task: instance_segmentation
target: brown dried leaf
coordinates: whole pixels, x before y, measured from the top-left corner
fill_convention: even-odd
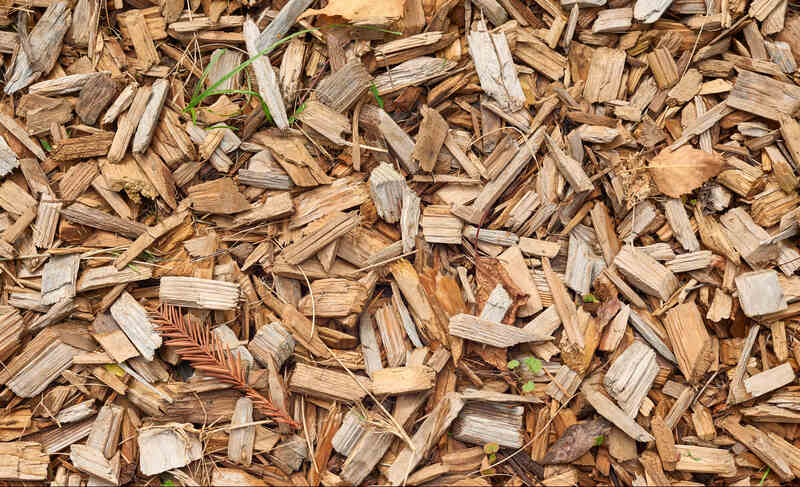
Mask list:
[[[572,425],[567,428],[564,433],[551,447],[539,463],[544,464],[561,464],[570,463],[576,460],[589,451],[592,447],[602,443],[607,435],[611,432],[611,424],[606,420],[601,418],[594,420]],[[598,437],[603,437],[603,440],[599,440]]]
[[[653,180],[660,191],[666,195],[677,198],[694,190],[710,179],[719,174],[725,166],[725,161],[718,153],[711,154],[685,145],[673,152],[665,148],[652,160],[648,169]]]

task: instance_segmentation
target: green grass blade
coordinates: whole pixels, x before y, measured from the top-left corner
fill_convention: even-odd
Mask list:
[[[265,102],[259,94],[251,90],[216,90],[220,85],[245,69],[257,59],[268,54],[281,45],[295,38],[314,31],[318,31],[324,28],[354,27],[346,24],[331,24],[323,27],[304,29],[291,34],[282,38],[239,65],[216,81],[204,91],[200,92],[201,87],[207,78],[210,69],[226,50],[222,50],[214,54],[205,69],[201,78],[196,86],[190,101],[183,111],[190,114],[193,123],[197,124],[197,107],[208,97],[220,94],[237,93],[257,96],[268,121],[272,123],[272,117]],[[394,35],[402,35],[402,33],[373,26],[354,26],[357,28],[380,31]],[[377,93],[377,90],[373,83],[372,88],[379,105],[383,108],[383,101]],[[300,113],[296,111],[295,116]],[[300,109],[304,108],[303,104]]]
[[[207,78],[210,70],[213,66],[218,60],[227,50],[223,49],[220,51],[215,52],[209,62],[205,68],[199,81],[196,85],[193,93],[192,98],[196,97],[200,91],[204,82]]]
[[[373,81],[370,85],[370,90],[375,98],[380,108],[383,109],[384,107],[384,103],[381,96],[380,96],[377,88]]]

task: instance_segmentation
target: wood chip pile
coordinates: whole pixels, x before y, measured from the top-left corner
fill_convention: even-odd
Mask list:
[[[790,484],[800,478],[800,277],[798,167],[800,163],[800,13],[786,0],[204,0],[0,0],[0,54],[4,76],[0,124],[0,485],[246,485],[677,486]]]

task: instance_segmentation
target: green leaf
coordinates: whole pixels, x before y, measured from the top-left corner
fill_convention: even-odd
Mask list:
[[[519,367],[520,363],[518,360],[512,360],[507,363],[507,367],[512,370],[518,367]]]
[[[40,137],[40,142],[45,151],[50,152],[53,150],[51,145],[45,139],[41,138]]]
[[[583,302],[586,303],[597,303],[598,301],[596,297],[591,294],[588,294],[583,296]]]
[[[168,479],[164,481],[163,481],[161,485],[161,487],[177,487],[175,483],[172,480]]]
[[[604,441],[604,436],[602,435],[600,435],[596,437],[594,442],[595,446],[600,446],[602,445]]]
[[[487,455],[491,455],[497,453],[499,450],[499,445],[496,443],[487,443],[484,447],[484,451]]]
[[[496,460],[496,455],[497,454],[493,453],[488,456],[488,459],[490,463],[494,463]]]
[[[530,371],[537,374],[542,370],[542,361],[534,357],[526,357],[524,360],[525,365],[528,369]]]
[[[384,107],[384,103],[382,99],[374,82],[373,81],[370,85],[370,89],[378,104],[381,109],[385,108]]]
[[[527,393],[532,392],[535,388],[535,383],[531,380],[532,381],[527,381],[522,387],[523,392]]]

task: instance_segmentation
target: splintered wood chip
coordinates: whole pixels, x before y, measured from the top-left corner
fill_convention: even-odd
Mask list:
[[[385,0],[380,3],[380,8],[376,10],[376,4],[370,0],[330,0],[324,8],[320,9],[309,9],[302,13],[299,18],[302,19],[310,16],[323,15],[331,17],[341,17],[349,21],[363,21],[369,19],[383,18],[386,19],[397,19],[403,16],[405,2],[402,0]]]
[[[704,151],[687,146],[683,146],[674,151],[663,149],[650,163],[648,170],[653,180],[660,191],[668,196],[677,198],[693,191],[721,172],[725,166],[725,160],[717,153],[710,154]]]

